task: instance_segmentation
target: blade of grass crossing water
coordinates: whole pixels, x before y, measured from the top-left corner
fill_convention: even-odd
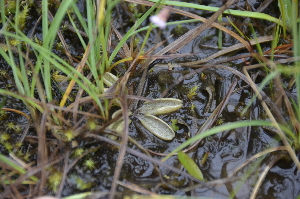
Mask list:
[[[244,11],[227,9],[227,10],[224,11],[224,14],[229,14],[239,16],[254,18],[262,19],[266,20],[282,25],[283,22],[280,20],[276,18],[266,14],[262,13],[248,11]],[[188,3],[179,1],[163,1],[162,4],[175,6],[192,8],[210,11],[216,12],[220,9],[218,7],[206,6],[192,3]],[[158,0],[149,0],[153,2],[158,2]]]
[[[176,153],[180,151],[191,144],[206,137],[219,133],[223,131],[239,128],[249,126],[269,126],[273,127],[273,126],[272,122],[264,121],[260,121],[254,120],[252,121],[240,121],[226,124],[219,126],[217,126],[207,131],[197,135],[193,137],[186,141],[185,142],[175,149],[168,155],[164,158],[161,160],[164,161],[166,160]]]

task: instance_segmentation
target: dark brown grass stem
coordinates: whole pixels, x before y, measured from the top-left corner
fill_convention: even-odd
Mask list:
[[[10,185],[12,192],[11,193],[11,197],[17,199],[23,199],[23,198],[20,193],[16,186],[15,187],[12,183],[12,185]]]
[[[13,112],[15,112],[15,113],[23,115],[25,118],[26,116],[26,118],[28,121],[29,123],[31,119],[30,116],[23,112],[22,111],[10,108],[1,108],[1,110]]]
[[[235,51],[240,50],[246,47],[241,43],[239,43],[232,46],[219,51],[216,53],[206,58],[196,61],[188,62],[180,64],[183,66],[188,66],[199,65],[209,61],[213,59],[229,53]],[[261,43],[268,42],[273,40],[273,36],[263,36],[265,37],[260,37],[256,39],[249,40],[249,42],[251,45],[255,45]]]
[[[159,195],[155,193],[148,190],[142,188],[136,184],[128,182],[123,182],[119,181],[117,182],[120,186],[121,185],[127,188],[136,192],[141,193],[147,195],[156,196]]]
[[[46,141],[46,124],[47,120],[48,112],[46,109],[43,114],[39,125],[36,121],[36,128],[38,136],[38,151],[37,164],[38,166],[43,165],[46,161],[48,157],[48,147]],[[39,196],[40,196],[44,193],[43,192],[46,182],[46,171],[44,167],[41,171],[41,177],[39,182],[38,195]]]
[[[285,157],[285,154],[281,154],[279,155],[278,155],[270,161],[263,171],[260,175],[258,180],[255,185],[255,186],[252,191],[251,195],[249,199],[255,199],[261,185],[266,176],[269,171],[274,165],[277,161]]]
[[[109,199],[114,199],[115,197],[117,185],[123,164],[124,159],[126,151],[128,141],[129,125],[129,119],[128,110],[127,99],[125,98],[126,86],[130,73],[126,73],[120,82],[119,87],[120,85],[120,93],[119,97],[121,105],[124,123],[124,128],[122,136],[122,141],[117,162],[116,164],[116,168],[114,174],[110,192]]]
[[[64,170],[60,184],[57,192],[56,195],[57,198],[61,198],[61,193],[62,193],[66,178],[67,178],[67,173],[68,173],[67,169],[69,158],[69,151],[67,151],[64,155],[63,153],[64,157],[64,165],[63,170]]]
[[[122,47],[124,52],[124,56],[120,56],[123,58],[133,57],[132,56],[132,54],[129,48],[129,47],[126,42],[125,42]],[[120,42],[123,38],[123,37],[120,32],[116,29],[114,25],[112,24],[111,26],[112,30],[117,36]]]
[[[80,100],[82,95],[83,95],[84,91],[84,90],[81,86],[78,91],[74,102],[74,106],[73,110],[78,110]],[[78,112],[76,111],[74,111],[73,114],[73,123],[76,123],[77,121],[77,116]],[[92,73],[90,71],[90,73],[87,77],[87,79],[90,79],[92,77]],[[85,84],[86,86],[86,83]]]

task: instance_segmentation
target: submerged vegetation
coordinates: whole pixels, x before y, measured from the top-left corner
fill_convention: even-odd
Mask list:
[[[40,1],[24,0],[0,0],[0,65],[0,123],[0,198],[23,198],[47,195],[69,198],[101,197],[120,198],[137,194],[156,195],[181,195],[199,197],[245,198],[284,197],[296,198],[300,195],[299,183],[300,119],[300,21],[298,0],[267,1],[263,4],[251,4],[247,1],[228,0],[223,6],[220,1],[204,2],[188,2],[155,0],[95,1],[44,0]],[[163,20],[162,29],[148,20],[151,15]],[[289,187],[285,190],[274,188],[281,183]]]

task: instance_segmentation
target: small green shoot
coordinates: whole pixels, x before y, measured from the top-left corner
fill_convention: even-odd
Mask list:
[[[194,98],[197,94],[197,91],[199,87],[198,85],[194,86],[189,90],[189,91],[187,95],[187,96],[190,100]]]
[[[89,169],[91,170],[95,169],[95,161],[90,158],[91,159],[88,159],[84,161],[84,165]]]
[[[188,172],[189,174],[198,179],[202,181],[204,181],[204,178],[202,173],[198,166],[194,161],[192,158],[191,158],[185,153],[181,151],[179,152],[178,153],[178,158],[181,163]]]
[[[61,172],[57,171],[53,171],[55,172],[51,173],[51,176],[50,174],[48,179],[49,185],[52,191],[56,193],[57,191],[63,176]]]
[[[178,125],[177,127],[178,121],[177,119],[173,119],[171,120],[172,124],[171,126],[173,130],[174,131],[178,131],[179,129]]]

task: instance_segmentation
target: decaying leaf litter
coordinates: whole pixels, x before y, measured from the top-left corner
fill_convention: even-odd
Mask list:
[[[103,146],[93,147],[82,154],[72,162],[69,161],[72,148],[67,147],[64,142],[69,141],[68,134],[63,134],[64,128],[56,125],[56,121],[46,116],[51,113],[61,120],[70,127],[73,123],[74,127],[70,133],[75,149],[77,138],[85,138],[90,137],[96,140],[101,140],[118,147],[119,152],[110,193],[110,198],[114,198],[118,192],[117,188],[118,184],[140,193],[155,195],[155,190],[159,193],[170,193],[174,194],[189,191],[196,196],[201,188],[207,188],[208,194],[215,193],[228,198],[230,187],[225,185],[226,189],[215,189],[215,185],[230,183],[240,179],[236,176],[220,176],[212,180],[209,176],[205,176],[209,181],[204,183],[184,172],[176,160],[172,157],[172,166],[157,161],[158,156],[164,156],[179,145],[172,144],[168,150],[168,142],[155,140],[166,137],[158,135],[153,125],[170,132],[171,136],[168,140],[182,142],[190,137],[197,136],[212,127],[222,115],[223,110],[230,102],[230,96],[249,86],[255,91],[259,90],[245,71],[246,76],[235,69],[221,64],[226,62],[226,59],[217,64],[200,65],[213,59],[244,47],[250,52],[245,57],[253,56],[274,68],[276,65],[271,61],[254,52],[254,45],[272,40],[273,36],[266,36],[247,41],[232,31],[215,22],[219,15],[235,1],[229,1],[207,20],[191,13],[174,8],[170,8],[171,12],[202,20],[203,24],[189,31],[155,54],[155,48],[161,48],[168,40],[161,42],[144,54],[133,52],[133,43],[130,47],[125,43],[123,47],[124,54],[119,55],[124,59],[132,57],[122,62],[129,61],[129,67],[120,78],[114,78],[104,83],[109,87],[104,94],[99,94],[100,99],[111,99],[109,107],[121,107],[121,114],[112,117],[108,121],[103,117],[96,114],[97,108],[90,107],[86,110],[77,109],[93,101],[93,97],[84,96],[84,90],[80,88],[75,97],[75,101],[65,108],[63,107],[70,98],[70,94],[75,85],[75,81],[71,80],[59,106],[49,103],[34,101],[46,110],[42,115],[41,123],[35,126],[39,128],[38,139],[39,143],[38,148],[39,163],[37,167],[28,169],[32,174],[41,171],[41,182],[38,188],[38,194],[43,196],[43,188],[45,187],[47,174],[43,168],[45,162],[54,165],[64,157],[63,175],[59,184],[56,195],[58,197],[62,195],[65,186],[69,184],[68,179],[69,173],[78,161],[92,153],[101,150]],[[171,100],[170,109],[171,107],[178,118],[184,110],[187,114],[187,104],[191,104],[192,100],[184,97],[182,92],[173,92],[179,87],[181,83],[197,76],[213,68],[225,70],[247,83],[245,86],[233,79],[230,88],[225,89],[226,93],[211,114],[203,120],[201,128],[197,127],[194,120],[198,116],[202,117],[206,115],[199,109],[196,115],[191,111],[193,127],[184,122],[178,124],[185,128],[186,133],[179,135],[163,120],[169,120],[168,116],[155,117],[155,113],[147,111],[163,108],[159,115],[170,114],[164,110],[166,104],[157,105],[157,101]],[[171,84],[167,84],[166,89],[156,96],[153,91],[146,90],[154,84],[147,77],[148,69],[153,66],[156,59],[180,58],[182,55],[176,53],[182,48],[212,26],[220,29],[238,40],[244,45],[237,44],[202,60],[181,63],[180,67],[199,68],[179,77]],[[126,158],[126,151],[154,164],[154,173],[159,176],[160,183],[154,190],[147,186],[139,187],[132,183],[125,184],[121,180],[123,166],[130,165]],[[280,125],[286,122],[280,109],[269,95],[260,90],[257,94],[264,107],[276,128],[285,146],[280,148],[273,147],[274,151],[286,149],[299,169],[299,162],[295,153],[286,139],[276,121],[280,121]],[[45,152],[41,144],[47,145],[48,141],[42,132],[46,132],[48,125],[52,125],[51,129],[57,141],[51,156]],[[142,127],[142,134],[133,133],[133,135],[149,136],[154,143],[162,146],[160,151],[158,147],[146,147],[151,145],[140,138],[128,136],[134,126],[138,129]],[[203,157],[197,157],[197,145],[202,147],[204,141],[198,140],[184,150],[195,159]],[[82,72],[90,51],[89,45],[77,69],[78,75]],[[259,180],[251,197],[255,197],[264,177],[270,169],[265,169],[262,176]],[[292,116],[294,114],[287,96],[282,92],[285,104],[288,108],[288,114]],[[139,83],[135,90],[130,90],[133,80],[141,72],[143,77],[139,78]],[[103,119],[103,123],[93,122],[83,125],[91,117]],[[188,179],[198,184],[193,192],[193,187],[186,188]],[[15,183],[17,187],[27,176],[22,174]],[[1,196],[12,194],[10,187],[6,187]],[[147,1],[132,1],[134,2],[150,6],[155,4]],[[105,132],[112,136],[110,140],[98,132]],[[131,143],[135,146],[149,155],[140,154]],[[278,157],[269,163],[270,167],[282,157]],[[121,41],[122,35],[117,30],[113,30]],[[197,97],[205,101],[206,90],[204,93]],[[179,175],[185,176],[186,180],[179,183]],[[73,113],[71,121],[66,116],[67,112]],[[68,57],[72,63],[71,54],[65,46]],[[294,128],[298,129],[298,121],[293,121]],[[171,191],[158,191],[167,186]],[[65,151],[62,156],[58,153],[62,147]],[[156,158],[151,158],[149,152],[156,155]],[[143,126],[139,126],[139,121],[134,118],[141,120]],[[282,81],[277,78],[277,86]],[[199,128],[196,133],[189,132]],[[231,135],[227,132],[224,139]],[[88,75],[87,79],[92,79],[92,75]],[[63,41],[63,35],[58,33]],[[108,43],[108,50],[112,44]],[[189,52],[188,56],[195,55]],[[175,102],[180,104],[172,106]],[[157,88],[163,88],[160,84]],[[55,109],[60,111],[56,114]],[[255,67],[250,65],[249,69]],[[158,137],[153,136],[149,131]],[[128,178],[137,184],[133,179]],[[238,89],[234,90],[238,84]],[[281,86],[281,91],[285,90]],[[222,143],[221,139],[217,143]],[[112,140],[121,141],[120,143]],[[177,174],[169,173],[172,171]],[[259,152],[257,157],[261,156]],[[239,162],[243,161],[237,158]],[[129,123],[134,120],[133,124]],[[128,146],[133,147],[131,150]],[[49,157],[49,161],[45,161]]]

